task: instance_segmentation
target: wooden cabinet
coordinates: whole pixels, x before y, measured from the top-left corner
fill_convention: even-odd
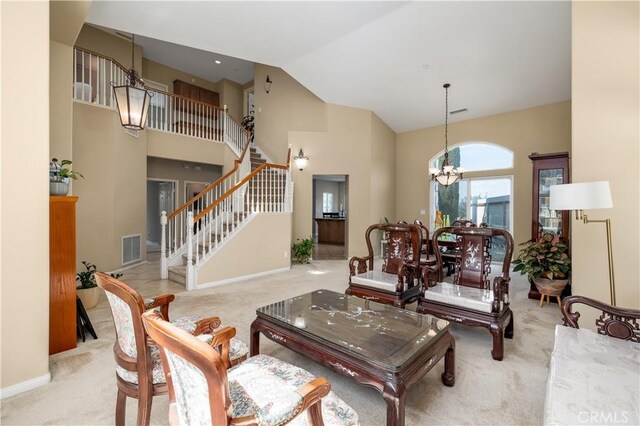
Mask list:
[[[570,183],[569,168],[569,154],[565,152],[540,154],[535,152],[528,156],[532,160],[533,170],[532,190],[533,198],[532,208],[531,239],[535,240],[539,239],[543,232],[551,232],[559,236],[564,240],[568,242],[570,218],[569,211],[554,211],[549,208],[549,194],[551,185]],[[540,294],[532,283],[528,298],[539,300]]]
[[[75,210],[78,197],[72,196],[50,196],[50,297],[49,320],[49,353],[53,354],[77,347],[76,330],[76,233],[75,220]]]
[[[217,107],[219,104],[219,95],[217,92],[194,85],[180,80],[175,80],[173,83],[173,90],[175,94]]]
[[[344,245],[345,239],[345,219],[329,218],[315,218],[318,226],[318,243],[337,244]]]

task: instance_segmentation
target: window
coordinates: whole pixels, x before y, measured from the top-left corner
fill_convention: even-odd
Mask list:
[[[448,217],[450,224],[457,219],[466,219],[471,220],[477,224],[486,223],[491,227],[500,228],[512,232],[512,212],[513,176],[470,178],[466,177],[462,180],[447,187],[432,182],[431,225],[433,230],[437,210],[441,211],[444,218]],[[456,146],[449,150],[449,158],[454,166],[463,168],[465,172],[495,170],[513,168],[513,152],[505,148],[490,143],[480,142],[474,142]],[[501,261],[504,256],[505,243],[502,238],[495,238],[492,243],[492,256],[494,261]],[[430,161],[429,166],[439,168],[443,159],[443,151]]]
[[[472,142],[452,147],[449,151],[449,157],[452,164],[456,167],[460,167],[466,172],[504,169],[513,168],[513,152],[500,146],[483,142]],[[429,168],[440,168],[444,157],[444,151],[429,162]]]
[[[450,223],[457,219],[466,219],[471,220],[477,224],[486,223],[491,227],[504,229],[512,233],[512,176],[502,176],[504,177],[475,178],[465,179],[447,187],[434,184],[434,194],[432,227],[435,219],[435,210],[441,210],[444,219],[447,215]],[[493,242],[492,256],[494,261],[501,261],[504,257],[504,242],[502,238],[496,238]]]
[[[332,212],[334,211],[333,194],[334,193],[323,192],[323,213],[327,213]]]

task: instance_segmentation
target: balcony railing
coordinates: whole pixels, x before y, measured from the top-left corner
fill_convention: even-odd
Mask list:
[[[228,115],[225,109],[171,93],[149,88],[153,95],[151,99],[147,119],[146,128],[213,141],[227,143],[238,157],[249,139],[247,131]],[[126,68],[113,59],[87,50],[74,48],[74,70],[73,99],[114,109],[116,105],[111,83],[119,85],[126,84],[127,80]]]

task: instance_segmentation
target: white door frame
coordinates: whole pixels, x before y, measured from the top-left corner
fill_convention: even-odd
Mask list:
[[[178,190],[179,180],[172,179],[158,178],[152,178],[148,177],[147,180],[148,181],[173,183],[174,185],[175,196],[174,197],[174,212],[179,207],[178,194]],[[167,214],[173,213],[171,212],[167,212]]]
[[[256,87],[252,86],[247,88],[243,91],[243,117],[248,115],[248,97],[249,93],[254,93],[254,97],[255,95],[255,88]]]

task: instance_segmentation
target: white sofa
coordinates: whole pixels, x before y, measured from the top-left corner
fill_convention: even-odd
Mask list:
[[[625,310],[610,307],[599,302],[577,296],[573,296],[564,300],[565,323],[571,326],[556,326],[554,347],[550,364],[547,386],[544,417],[544,425],[599,425],[603,424],[632,425],[640,424],[640,331],[640,311]],[[586,304],[603,310],[603,315],[596,323],[600,332],[577,328],[577,318],[579,314],[570,313],[570,305],[577,302]],[[622,338],[611,337],[607,332],[617,335]],[[621,315],[621,311],[624,315],[631,313],[631,318]]]

